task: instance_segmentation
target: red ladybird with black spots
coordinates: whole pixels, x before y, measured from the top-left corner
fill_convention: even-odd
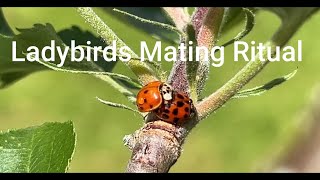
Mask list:
[[[192,101],[188,96],[183,93],[177,92],[178,91],[173,91],[172,98],[172,100],[166,101],[158,108],[155,111],[157,117],[164,121],[165,121],[172,124],[179,125],[183,124],[192,117],[193,113],[194,113],[193,109],[193,105]]]

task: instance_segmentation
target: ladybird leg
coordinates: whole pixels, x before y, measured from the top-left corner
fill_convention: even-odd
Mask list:
[[[194,116],[196,112],[195,109],[195,107],[193,103],[192,99],[189,99],[190,109],[190,118]]]
[[[143,116],[144,121],[148,120],[147,119],[148,113],[147,113],[144,115]]]
[[[174,125],[178,125],[180,119],[178,118],[174,118],[173,123]]]

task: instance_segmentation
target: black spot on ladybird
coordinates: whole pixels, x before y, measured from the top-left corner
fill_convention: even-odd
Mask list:
[[[186,106],[184,110],[186,111],[184,112],[189,112],[189,108],[187,107]]]
[[[175,115],[178,115],[178,108],[175,108],[172,113]]]
[[[177,107],[183,107],[184,105],[185,104],[181,101],[178,101],[177,103]]]
[[[184,116],[185,119],[189,117],[188,113],[187,115],[186,113]]]
[[[151,110],[153,107],[153,105],[150,105]]]
[[[144,103],[147,103],[147,99],[145,97],[144,99]]]

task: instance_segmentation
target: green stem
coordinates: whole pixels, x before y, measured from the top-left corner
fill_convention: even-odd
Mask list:
[[[118,49],[121,47],[127,46],[126,45],[103,21],[93,10],[92,8],[86,7],[79,7],[81,8],[77,8],[78,13],[82,16],[91,27],[96,30],[98,34],[102,37],[107,44],[112,44],[113,41],[117,42],[116,43],[116,48]],[[127,62],[126,61],[126,65],[133,71],[133,73],[137,75],[141,83],[144,84],[157,79],[152,70],[147,64],[141,61],[131,61],[131,60]],[[138,55],[136,54],[130,49],[128,52],[133,58],[138,58]]]
[[[224,104],[232,97],[253,78],[267,65],[269,61],[260,61],[258,55],[255,56],[255,61],[251,61],[244,67],[231,79],[224,85],[215,92],[206,98],[198,104],[196,106],[198,113],[200,119],[203,119],[213,112],[219,108]],[[270,41],[267,42],[263,45],[266,47],[271,47],[272,54],[276,53],[275,49],[276,45],[281,47],[285,45],[302,24],[302,22],[296,22],[291,24],[287,23],[283,23],[278,30],[273,36]],[[266,50],[262,53],[265,60],[266,59],[267,51]]]
[[[118,90],[121,93],[127,97],[130,102],[135,103],[136,99],[135,95],[127,89],[122,86],[114,80],[109,76],[103,75],[99,75],[95,74],[97,75],[93,75],[107,82],[114,88]]]

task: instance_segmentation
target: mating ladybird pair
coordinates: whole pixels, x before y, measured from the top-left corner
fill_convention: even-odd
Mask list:
[[[172,124],[177,124],[181,125],[190,118],[193,112],[193,107],[192,100],[186,95],[182,93],[173,90],[169,84],[158,81],[154,81],[146,85],[138,92],[137,97],[136,104],[139,111],[144,112],[154,112],[158,118],[164,121],[168,122]]]

